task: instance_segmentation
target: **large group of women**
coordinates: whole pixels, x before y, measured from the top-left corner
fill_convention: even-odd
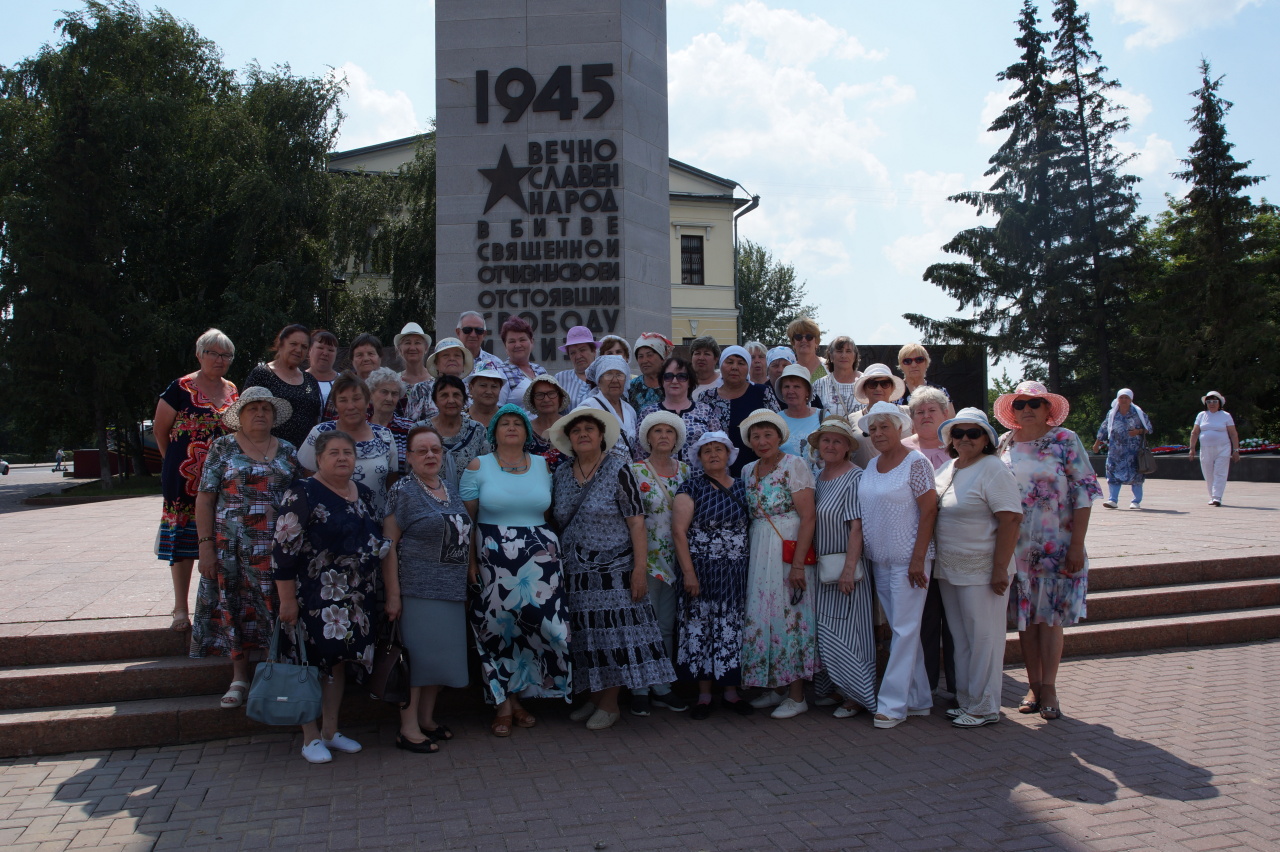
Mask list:
[[[397,748],[432,753],[454,734],[435,717],[439,690],[469,685],[468,653],[478,655],[480,685],[497,738],[537,724],[526,700],[582,698],[569,717],[595,731],[617,723],[625,689],[631,714],[646,716],[656,707],[704,719],[719,711],[786,719],[825,705],[840,719],[866,714],[879,729],[932,713],[943,670],[956,706],[944,711],[960,729],[998,722],[1006,624],[1019,631],[1029,688],[1017,711],[1056,720],[1062,712],[1055,681],[1066,627],[1086,615],[1088,513],[1101,493],[1081,439],[1063,426],[1069,401],[1031,380],[998,397],[993,408],[1002,437],[979,408],[954,409],[946,390],[928,383],[929,353],[917,343],[902,347],[897,364],[860,365],[854,340],[838,336],[819,359],[820,329],[806,317],[790,324],[786,346],[720,346],[709,336],[693,341],[688,360],[659,332],[628,341],[574,327],[562,347],[572,367],[554,375],[530,360],[534,330],[516,316],[499,329],[509,362],[485,351],[485,318],[470,312],[437,344],[414,322],[394,338],[401,369],[382,365],[383,346],[370,334],[351,341],[348,369],[335,371],[338,342],[331,333],[290,324],[274,340],[273,359],[252,368],[243,392],[224,378],[236,348],[214,328],[196,342],[197,371],[175,381],[160,398],[155,428],[164,458],[165,502],[158,553],[173,567],[175,629],[192,629],[191,654],[230,656],[234,675],[221,706],[239,708],[249,687],[251,655],[264,653],[277,623],[305,644],[306,658],[323,673],[322,717],[304,726],[303,757],[317,763],[361,746],[338,730],[345,675],[368,676],[380,623],[398,622],[410,663],[411,701],[401,712]],[[1211,408],[1200,432],[1205,454],[1223,454],[1209,439],[1221,420]],[[185,609],[191,570],[198,561],[200,582],[193,615]],[[1144,421],[1117,407],[1111,434]],[[887,664],[878,669],[877,637],[887,644]]]

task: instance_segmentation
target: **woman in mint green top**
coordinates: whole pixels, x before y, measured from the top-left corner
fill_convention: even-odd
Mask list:
[[[537,720],[520,705],[519,697],[570,697],[572,689],[568,636],[558,538],[548,526],[546,516],[551,504],[552,480],[544,459],[523,449],[533,432],[526,413],[518,405],[506,404],[491,419],[487,437],[495,450],[472,461],[462,475],[460,489],[462,498],[475,524],[469,577],[471,584],[469,615],[480,657],[486,701],[497,706],[491,730],[496,736],[509,736],[513,725],[531,728]]]

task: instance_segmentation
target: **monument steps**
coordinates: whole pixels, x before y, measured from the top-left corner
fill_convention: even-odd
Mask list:
[[[218,700],[231,680],[231,665],[226,659],[188,659],[189,635],[169,631],[167,616],[0,625],[0,757],[173,744],[285,730],[253,723],[239,710],[221,710]],[[1155,649],[1280,639],[1280,557],[1276,556],[1097,566],[1090,573],[1089,620],[1065,630],[1065,656],[1121,654]],[[395,707],[371,699],[352,687],[343,702],[343,726],[394,721]],[[486,714],[477,690],[446,690],[441,696],[442,714]],[[1016,632],[1007,633],[1005,663],[1016,664],[1022,660]]]

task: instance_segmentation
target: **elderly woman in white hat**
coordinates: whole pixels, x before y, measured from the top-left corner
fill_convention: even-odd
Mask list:
[[[1189,440],[1189,458],[1195,460],[1198,441],[1201,447],[1200,462],[1202,473],[1209,490],[1209,505],[1220,507],[1228,477],[1230,464],[1239,461],[1239,436],[1232,416],[1224,410],[1225,398],[1219,391],[1211,390],[1201,400],[1206,409],[1197,415]]]
[[[905,392],[905,382],[894,374],[886,364],[875,363],[868,366],[854,382],[854,400],[858,406],[854,414],[849,415],[850,422],[856,424],[858,418],[877,402],[893,402],[901,397]],[[864,440],[854,458],[854,464],[864,469],[877,452],[874,442]]]
[[[729,474],[738,449],[723,431],[705,432],[693,446],[698,468],[676,494],[672,531],[682,576],[679,603],[679,643],[676,660],[679,677],[698,682],[699,695],[690,717],[698,721],[710,716],[713,684],[723,688],[723,705],[744,716],[756,709],[737,694],[741,682],[742,646],[747,592],[750,518],[742,479]]]
[[[570,411],[551,428],[549,437],[560,451],[573,459],[557,468],[553,478],[553,512],[560,529],[569,616],[574,691],[590,693],[587,701],[570,715],[573,721],[586,721],[589,730],[610,728],[619,719],[618,696],[622,686],[634,691],[671,683],[676,675],[666,653],[652,603],[648,600],[648,552],[643,501],[628,459],[610,450],[620,440],[621,426],[611,413],[584,405]]]
[[[408,322],[394,338],[394,346],[405,367],[400,376],[406,385],[411,388],[419,383],[429,381],[430,375],[424,366],[424,360],[430,350],[432,339],[417,322]]]
[[[806,439],[810,433],[819,427],[823,412],[809,404],[813,399],[813,387],[808,368],[798,363],[786,367],[774,384],[775,394],[780,402],[781,409],[780,413],[788,428],[790,436],[781,447],[784,452],[808,459]]]
[[[858,421],[858,428],[868,435],[879,455],[868,463],[860,481],[859,498],[865,553],[873,572],[877,594],[892,633],[889,659],[878,695],[874,725],[878,728],[892,728],[912,716],[928,716],[933,705],[919,633],[934,554],[933,536],[937,505],[933,465],[922,454],[906,447],[901,440],[911,432],[911,419],[903,408],[883,399],[871,405]]]
[[[644,511],[647,542],[648,595],[655,612],[668,658],[674,659],[678,588],[680,579],[672,533],[672,523],[675,495],[690,476],[690,466],[672,455],[685,444],[685,424],[679,416],[665,411],[655,411],[646,417],[640,425],[638,440],[645,457],[644,461],[631,463],[631,471],[637,482]],[[672,693],[669,683],[653,686],[651,703],[648,687],[633,690],[631,712],[636,715],[648,715],[650,703],[680,712],[688,708],[687,703]]]
[[[506,383],[505,377],[501,371],[494,369],[483,369],[477,371],[473,370],[464,380],[467,387],[469,403],[465,412],[469,418],[487,429],[492,418],[498,409],[498,402]]]
[[[415,422],[427,421],[435,417],[439,411],[434,402],[434,380],[443,375],[451,375],[464,380],[472,374],[474,365],[473,355],[458,338],[443,338],[437,344],[435,349],[425,359],[424,368],[429,378],[410,387],[404,415]],[[466,394],[464,390],[464,407]]]
[[[749,687],[764,687],[767,691],[751,702],[758,709],[774,706],[773,718],[790,718],[809,710],[804,695],[804,681],[812,678],[818,669],[813,588],[816,559],[812,547],[815,524],[814,480],[807,462],[780,449],[789,437],[788,425],[779,413],[765,409],[754,412],[743,421],[739,429],[759,458],[742,469],[748,507],[752,516],[748,594],[743,643],[743,684]]]
[[[793,350],[786,346],[776,346],[768,350],[766,357],[767,382],[771,387],[783,370],[788,365],[796,363],[796,356]]]
[[[587,378],[594,390],[582,400],[581,405],[598,408],[613,414],[621,426],[621,437],[617,449],[626,455],[629,460],[639,460],[643,454],[637,438],[638,420],[637,413],[625,399],[626,384],[629,379],[627,361],[616,355],[601,355],[587,368]]]
[[[1117,394],[1105,419],[1099,428],[1093,447],[1095,453],[1105,444],[1107,448],[1106,473],[1109,495],[1103,506],[1110,509],[1117,508],[1122,484],[1130,485],[1133,498],[1128,508],[1139,511],[1142,502],[1145,477],[1138,468],[1138,455],[1145,443],[1145,436],[1152,432],[1151,422],[1143,410],[1133,403],[1134,391],[1123,387]]]
[[[622,358],[625,362],[630,362],[631,352],[631,346],[621,335],[611,334],[601,336],[598,346],[598,355],[615,355]]]
[[[1013,473],[1022,497],[1023,518],[1015,551],[1016,577],[1009,603],[1011,618],[1016,621],[1030,689],[1018,708],[1024,715],[1039,712],[1044,719],[1057,719],[1061,715],[1055,682],[1063,646],[1063,627],[1075,623],[1086,614],[1087,566],[1085,542],[1092,502],[1102,495],[1086,451],[1077,434],[1060,426],[1071,410],[1067,399],[1036,381],[1023,381],[1010,393],[1000,395],[993,406],[998,421],[1013,431],[1003,437],[997,452]]]
[[[232,662],[232,682],[220,705],[226,709],[242,706],[249,687],[249,653],[268,650],[272,622],[279,603],[271,567],[271,547],[275,534],[276,509],[300,468],[294,446],[271,435],[274,424],[290,419],[292,405],[261,385],[249,388],[221,414],[222,423],[234,433],[218,437],[210,444],[199,481],[195,507],[201,581],[198,590],[190,653],[192,657],[229,656]]]
[[[640,375],[632,378],[627,387],[627,400],[637,412],[643,411],[649,406],[660,402],[663,396],[662,382],[660,376],[662,365],[675,346],[672,341],[658,332],[644,332],[636,340],[633,348]]]
[[[959,707],[947,712],[956,727],[977,727],[998,722],[1005,641],[1006,607],[1014,553],[1022,518],[1021,496],[1011,471],[996,457],[997,437],[984,412],[976,408],[965,408],[939,426],[937,432],[952,458],[937,471],[938,515],[935,531],[937,554],[934,567],[934,582],[939,588],[953,642],[956,677],[953,685]]]
[[[760,409],[779,411],[780,406],[771,384],[753,384],[750,380],[751,354],[743,347],[732,345],[722,349],[719,366],[722,384],[702,395],[700,400],[713,410],[721,428],[729,435],[738,451],[736,460],[731,466],[731,474],[736,477],[745,465],[756,460],[756,455],[742,438],[739,427],[742,421],[753,412]]]
[[[820,566],[820,581],[816,590],[817,644],[822,670],[814,677],[814,692],[822,697],[838,691],[844,702],[834,712],[835,718],[849,718],[876,705],[876,648],[872,611],[872,581],[864,577],[862,520],[858,503],[858,488],[862,472],[851,461],[859,443],[850,424],[841,416],[831,416],[806,438],[822,468],[816,479],[815,507],[816,511],[815,546]]]
[[[592,392],[593,384],[587,379],[586,371],[597,356],[598,344],[590,328],[583,326],[574,326],[567,332],[564,344],[558,347],[559,351],[566,354],[572,366],[555,374],[556,380],[569,396],[571,406],[575,407]]]

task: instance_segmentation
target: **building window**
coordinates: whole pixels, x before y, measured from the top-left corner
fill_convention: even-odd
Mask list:
[[[703,236],[681,236],[681,283],[685,285],[704,285],[704,267]]]

